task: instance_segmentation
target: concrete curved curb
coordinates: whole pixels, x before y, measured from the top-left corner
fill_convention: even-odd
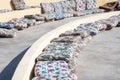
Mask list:
[[[76,20],[72,22],[70,22],[62,26],[58,27],[58,28],[51,31],[44,35],[35,42],[26,53],[20,62],[12,78],[12,80],[30,80],[30,75],[32,70],[34,66],[36,57],[38,57],[38,55],[42,52],[43,48],[47,46],[53,38],[58,37],[60,33],[62,33],[68,30],[73,30],[71,29],[77,28],[75,27],[82,23],[87,23],[96,21],[102,19],[108,18],[114,15],[120,14],[120,11],[116,11],[118,12],[111,12],[107,13],[95,14],[89,16],[83,17],[80,19]]]

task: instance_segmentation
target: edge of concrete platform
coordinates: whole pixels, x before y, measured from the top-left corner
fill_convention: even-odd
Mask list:
[[[77,27],[75,26],[79,26],[79,24],[83,23],[87,23],[96,21],[102,19],[108,18],[114,15],[120,14],[120,11],[116,11],[114,12],[104,13],[96,14],[89,16],[88,17],[79,19],[68,23],[53,30],[44,35],[37,40],[30,48],[25,54],[21,61],[20,62],[17,68],[16,69],[16,70],[12,78],[12,80],[28,80],[30,79],[30,75],[35,63],[35,60],[45,47],[49,44],[52,39],[59,36],[59,34],[64,32],[68,30],[72,30],[73,29]]]

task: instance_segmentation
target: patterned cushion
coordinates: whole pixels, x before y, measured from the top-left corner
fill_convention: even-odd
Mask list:
[[[46,18],[38,14],[35,15],[26,15],[23,17],[30,19],[35,19],[37,21],[44,21],[45,19]]]
[[[16,35],[16,30],[14,29],[6,29],[0,28],[0,37],[11,38],[15,37]]]
[[[75,16],[83,16],[87,14],[83,11],[78,12],[80,11],[69,11],[68,13],[74,14],[72,15]]]
[[[54,13],[56,21],[57,20],[65,18],[64,17],[64,13],[55,13],[57,12]]]
[[[84,30],[89,34],[92,36],[93,36],[99,33],[99,28],[93,23],[87,23],[83,24],[80,24],[79,28],[78,26],[76,30]]]
[[[27,23],[26,23],[20,19],[15,18],[11,20],[8,22],[12,22],[14,25],[16,29],[21,30],[22,30],[28,27]]]
[[[76,10],[78,11],[82,11],[86,9],[86,0],[75,0],[76,2]]]
[[[24,0],[11,0],[11,4],[12,4],[14,10],[21,10],[25,9],[25,4]]]
[[[81,29],[82,30],[78,29],[80,30],[77,29],[75,29],[71,31],[67,31],[64,33],[60,34],[61,38],[63,36],[81,36],[83,38],[84,37],[88,37],[89,35],[86,31]]]
[[[60,2],[63,9],[63,12],[68,12],[69,8],[69,6],[67,2],[68,1],[62,1]]]
[[[74,59],[76,55],[78,55],[80,53],[79,44],[77,43],[66,43],[58,42],[54,42],[50,44],[43,50],[42,54],[40,54],[40,56],[36,59],[39,60],[44,60],[42,61],[51,60],[62,60],[69,61]]]
[[[87,15],[95,13],[94,12],[94,10],[92,10],[86,9],[88,10],[84,10],[84,11]]]
[[[35,71],[35,75],[37,78],[32,79],[35,80],[77,80],[77,77],[73,77],[73,74],[75,74],[72,69],[70,69],[68,64],[64,61],[38,61],[35,66],[34,73]]]
[[[76,9],[76,2],[74,0],[70,0],[68,1],[67,2],[67,3],[69,7],[69,11],[75,11]]]
[[[95,8],[93,13],[102,13],[106,11],[104,9],[100,9],[96,8],[96,10]]]
[[[14,28],[14,24],[10,22],[0,22],[0,28],[3,28],[10,29]]]
[[[74,16],[73,13],[64,13],[64,17],[67,18],[73,17]]]
[[[87,9],[96,9],[96,4],[97,4],[96,0],[87,0]]]
[[[54,2],[56,3],[52,3],[52,4],[54,8],[56,13],[62,13],[63,11],[62,6],[60,2]]]
[[[41,16],[45,17],[45,21],[55,20],[53,19],[55,19],[55,15],[52,13],[50,14],[41,14]]]
[[[80,42],[82,38],[80,37],[82,36],[64,36],[62,37],[55,38],[50,42]]]
[[[40,4],[42,9],[42,13],[49,14],[50,14],[54,12],[54,8],[52,4],[50,3],[42,3]]]

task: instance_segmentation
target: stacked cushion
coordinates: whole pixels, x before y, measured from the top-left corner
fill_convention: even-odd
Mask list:
[[[14,10],[21,10],[25,9],[25,2],[22,0],[11,0],[11,4],[12,4]]]
[[[77,80],[77,78],[75,74],[73,72],[69,67],[69,65],[64,61],[38,61],[35,66],[35,76],[37,76],[33,79],[31,80]]]
[[[16,35],[16,30],[14,29],[8,29],[0,28],[0,37],[11,38],[15,37]]]
[[[61,60],[68,61],[69,62],[75,58],[75,56],[79,54],[79,48],[77,43],[66,43],[58,42],[60,43],[56,42],[54,42],[52,43],[45,48],[42,54],[41,53],[37,59],[38,60],[46,61],[53,60]]]
[[[82,11],[86,9],[86,0],[75,0],[76,2],[76,10],[78,11]]]
[[[87,9],[96,9],[97,2],[95,1],[97,0],[86,0],[87,2],[86,1],[87,5]]]
[[[41,3],[40,6],[41,4],[42,12],[46,14],[50,14],[54,12],[54,8],[52,4],[50,3]]]
[[[0,28],[3,28],[10,29],[14,28],[14,24],[10,22],[0,22]]]

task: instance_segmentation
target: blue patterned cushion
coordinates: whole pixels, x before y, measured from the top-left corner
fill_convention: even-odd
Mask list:
[[[60,2],[54,2],[56,3],[52,3],[52,4],[54,8],[56,13],[62,13],[63,11],[62,6]]]
[[[96,4],[97,4],[96,0],[87,0],[87,9],[96,9]]]
[[[42,12],[46,14],[50,14],[54,12],[54,8],[52,4],[50,3],[41,3],[40,6],[41,4]]]
[[[64,17],[64,13],[55,13],[57,12],[54,13],[56,21],[58,19],[63,19]]]
[[[76,2],[76,10],[78,11],[82,11],[86,9],[86,0],[75,0]]]

